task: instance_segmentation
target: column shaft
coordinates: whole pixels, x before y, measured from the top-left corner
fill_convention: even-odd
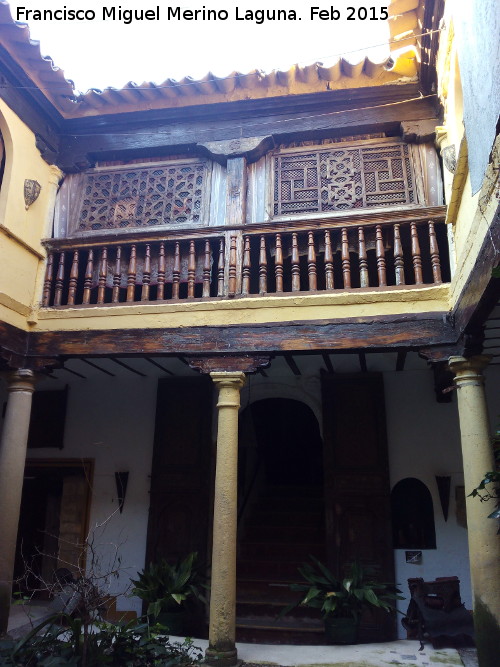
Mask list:
[[[0,534],[1,538],[0,559],[0,636],[7,631],[12,591],[12,583],[24,472],[28,434],[31,411],[32,396],[34,389],[34,373],[26,368],[8,374],[8,400],[0,444]]]
[[[235,646],[236,569],[237,525],[237,467],[238,445],[238,412],[240,404],[240,391],[245,379],[244,372],[215,372],[210,374],[219,391],[218,413],[217,456],[214,501],[213,542],[209,633],[209,647],[206,652],[205,660],[208,664],[226,667],[237,663],[237,654]]]
[[[449,362],[450,368],[455,374],[455,383],[457,387],[459,417],[465,482],[470,564],[474,603],[474,622],[480,667],[492,667],[498,663],[498,648],[500,644],[500,538],[497,534],[498,522],[487,517],[494,510],[493,503],[483,503],[477,498],[468,496],[483,478],[486,472],[494,470],[494,459],[482,371],[488,362],[488,357],[479,356],[468,359],[460,357],[452,357]]]

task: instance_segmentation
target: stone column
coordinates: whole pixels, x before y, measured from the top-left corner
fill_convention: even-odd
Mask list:
[[[0,444],[0,538],[1,542],[0,553],[0,636],[7,631],[12,589],[12,582],[24,472],[28,434],[35,379],[33,371],[26,369],[10,372],[7,377],[8,387],[8,400]]]
[[[474,602],[474,622],[480,667],[493,667],[498,664],[500,641],[500,537],[497,533],[498,521],[487,518],[494,508],[493,502],[483,503],[477,498],[468,497],[471,492],[483,478],[486,472],[494,470],[494,460],[482,372],[490,359],[485,356],[475,356],[468,359],[461,357],[451,357],[449,361],[450,370],[455,374],[455,383],[457,388],[459,417],[465,482],[470,565]]]
[[[209,645],[205,655],[205,662],[210,665],[231,666],[237,664],[237,651],[235,645],[237,517],[237,468],[238,446],[238,412],[240,405],[240,392],[245,380],[245,374],[241,372],[211,372],[210,375],[219,391],[217,406],[218,416],[217,452],[214,503],[212,566],[209,635]]]

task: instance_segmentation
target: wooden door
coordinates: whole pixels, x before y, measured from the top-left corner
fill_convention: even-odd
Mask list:
[[[330,567],[340,576],[344,574],[346,564],[358,559],[364,566],[373,567],[380,581],[394,581],[394,570],[390,516],[390,493],[384,407],[384,392],[382,376],[377,374],[363,374],[347,376],[322,374],[325,478],[325,505],[327,552]],[[362,640],[383,640],[392,638],[394,624],[382,616],[377,618],[365,618],[362,627]]]
[[[211,475],[211,448],[212,383],[209,377],[202,376],[194,378],[170,378],[159,381],[158,390],[155,435],[151,482],[151,493],[146,563],[154,561],[162,557],[172,560],[183,558],[192,551],[197,551],[201,562],[206,562],[209,515],[209,494]]]

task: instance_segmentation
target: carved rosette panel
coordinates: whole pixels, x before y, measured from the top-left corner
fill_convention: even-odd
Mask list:
[[[274,157],[274,193],[273,212],[274,216],[307,213],[317,213],[382,206],[411,204],[416,203],[414,179],[408,145],[400,143],[384,143],[379,145],[359,146],[343,146],[339,144],[307,151],[281,152]]]
[[[132,166],[127,169],[113,169],[90,172],[86,174],[78,217],[78,231],[88,231],[189,223],[195,225],[203,224],[203,212],[208,186],[208,170],[207,163],[201,162],[170,163],[141,166]]]

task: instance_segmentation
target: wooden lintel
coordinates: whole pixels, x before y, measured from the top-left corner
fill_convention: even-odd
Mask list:
[[[289,367],[295,376],[300,376],[301,372],[297,364],[294,359],[292,354],[286,353],[284,356],[286,362]]]
[[[104,159],[127,159],[142,156],[156,156],[170,152],[187,152],[195,155],[201,143],[236,140],[267,135],[282,139],[299,137],[314,139],[345,134],[362,134],[375,131],[396,131],[402,121],[416,121],[435,117],[434,98],[412,99],[408,101],[384,102],[378,105],[376,99],[359,101],[359,107],[353,109],[353,100],[338,103],[335,107],[327,103],[324,96],[307,113],[290,106],[286,112],[278,113],[272,108],[249,115],[247,110],[236,119],[232,114],[225,118],[223,113],[207,122],[207,118],[191,118],[186,121],[186,113],[174,121],[152,121],[145,115],[140,122],[123,125],[123,118],[115,119],[114,124],[107,118],[99,118],[93,125],[77,119],[64,126],[57,163],[64,172],[78,171]]]
[[[416,314],[297,322],[223,326],[219,327],[200,326],[185,328],[76,331],[34,332],[30,334],[29,352],[31,356],[87,356],[103,356],[116,355],[119,349],[121,356],[142,354],[147,356],[169,354],[203,356],[229,354],[261,354],[308,351],[341,351],[354,350],[377,351],[404,348],[418,349],[422,347],[449,346],[456,344],[455,332],[445,313],[431,312]]]
[[[407,350],[401,350],[397,353],[396,370],[396,371],[400,372],[404,370],[407,354]]]
[[[260,369],[268,366],[270,362],[270,356],[252,355],[240,355],[236,356],[230,355],[221,355],[219,356],[195,357],[188,358],[188,362],[190,367],[203,373],[220,372],[236,372],[253,373]]]

